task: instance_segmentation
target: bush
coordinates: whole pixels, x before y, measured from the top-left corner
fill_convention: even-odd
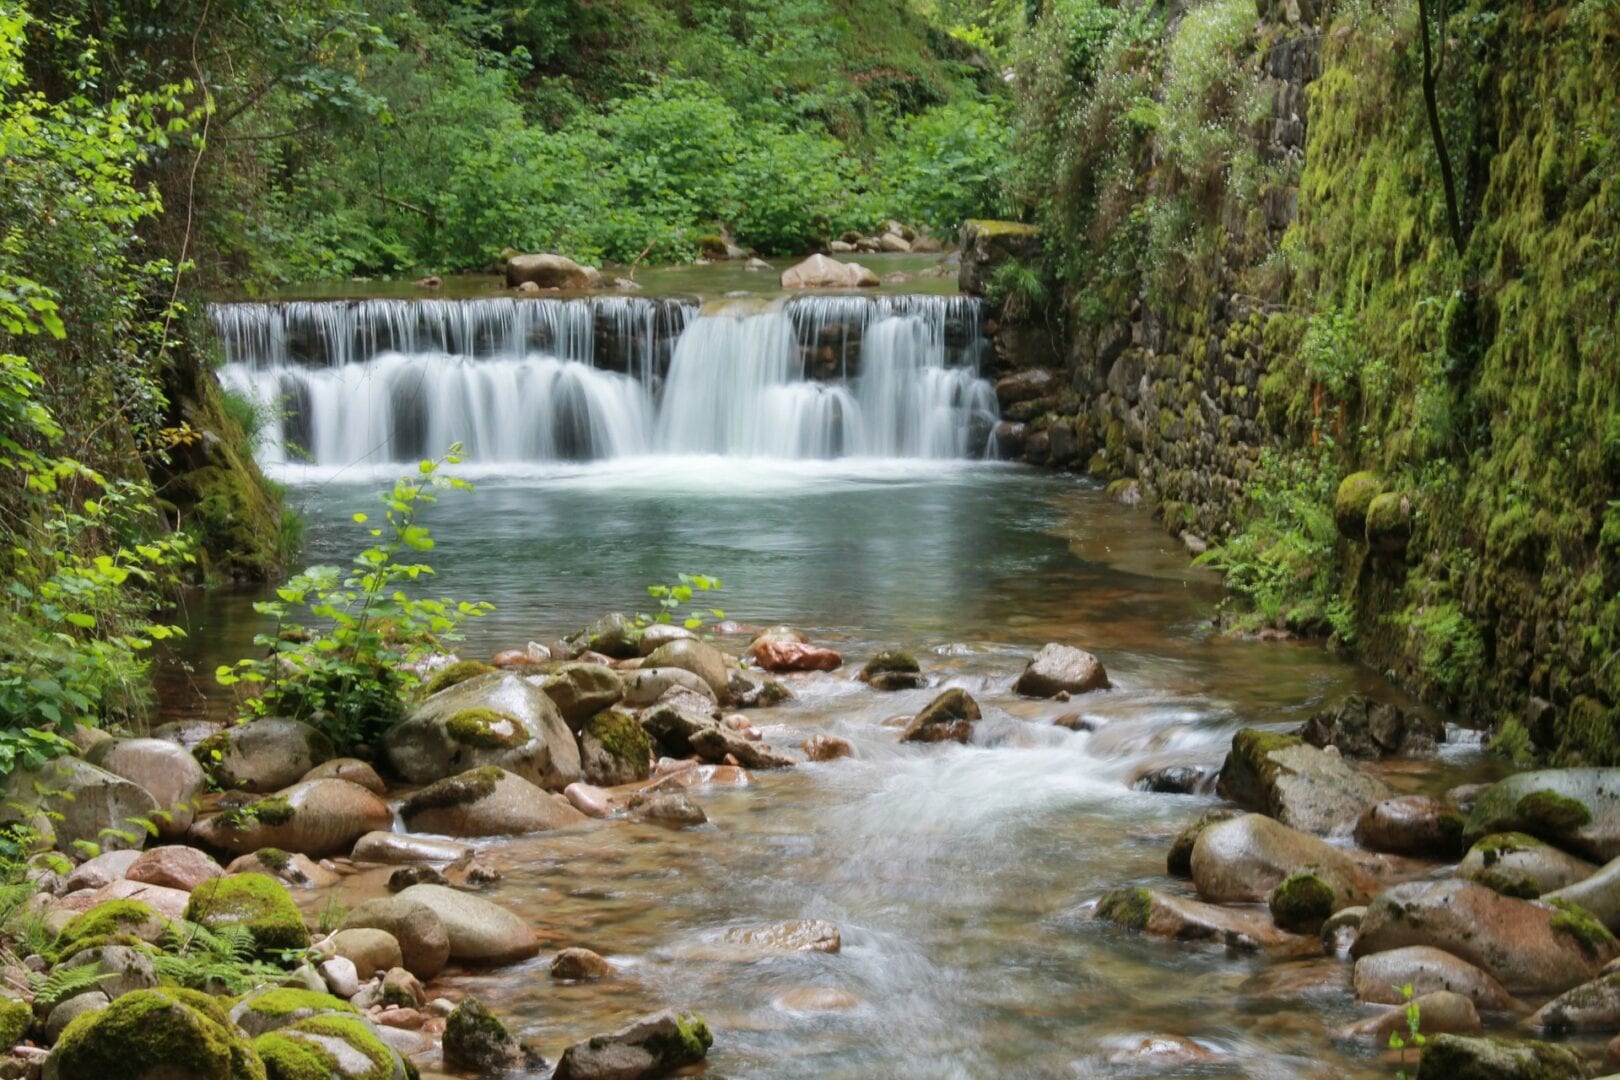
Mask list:
[[[886,212],[902,220],[947,232],[955,232],[965,220],[977,216],[1005,217],[1013,210],[1008,190],[1012,151],[1009,124],[1005,109],[995,102],[969,101],[940,106],[900,122],[893,133],[893,141],[879,158],[877,183]]]

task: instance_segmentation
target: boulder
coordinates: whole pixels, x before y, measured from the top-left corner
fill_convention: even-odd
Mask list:
[[[1591,859],[1606,861],[1620,856],[1620,768],[1578,768],[1530,771],[1509,776],[1480,794],[1466,822],[1465,839],[1470,843],[1490,833],[1524,832]]]
[[[1436,718],[1385,703],[1375,702],[1360,694],[1352,694],[1338,704],[1315,713],[1299,730],[1298,735],[1311,745],[1323,748],[1334,746],[1346,757],[1367,759],[1432,753],[1445,736],[1444,724]]]
[[[1556,1033],[1600,1031],[1610,1033],[1620,1030],[1620,972],[1612,972],[1567,991],[1542,1007],[1527,1020],[1528,1025]]]
[[[847,740],[822,734],[818,734],[806,739],[798,745],[810,762],[824,762],[853,756],[854,751],[852,746]]]
[[[358,978],[368,981],[374,976],[402,966],[403,956],[400,945],[393,935],[381,929],[356,927],[337,931],[316,947],[325,955],[344,957],[354,964]]]
[[[302,1080],[313,1075],[328,1080],[404,1080],[415,1074],[369,1020],[357,1015],[321,1014],[258,1036],[251,1046],[265,1063],[270,1080]],[[311,1073],[312,1066],[320,1071]]]
[[[266,1075],[258,1055],[235,1030],[225,1012],[213,998],[201,992],[176,988],[153,988],[126,994],[103,1009],[82,1014],[66,1026],[43,1069],[46,1080],[75,1080],[116,1077],[125,1080],[256,1080]]]
[[[1354,836],[1358,844],[1375,851],[1405,855],[1453,858],[1460,848],[1464,818],[1441,801],[1427,796],[1410,795],[1382,800],[1367,809],[1355,825]]]
[[[399,813],[409,830],[461,837],[475,837],[520,834],[547,831],[587,820],[563,796],[547,792],[524,779],[496,766],[485,766],[434,782],[406,798]]]
[[[637,1020],[619,1029],[570,1046],[562,1056],[551,1080],[652,1080],[703,1060],[714,1039],[702,1017],[692,1013],[664,1011]]]
[[[774,673],[813,671],[833,671],[842,665],[842,656],[832,649],[796,642],[772,639],[756,640],[748,650],[749,657],[762,669]]]
[[[83,992],[61,1001],[50,1008],[46,1021],[44,1031],[47,1043],[52,1044],[57,1042],[66,1026],[79,1016],[106,1008],[112,1000],[104,991],[97,989]],[[20,1030],[13,1038],[2,1040],[7,1046],[14,1045],[24,1033]],[[28,1009],[25,1003],[23,1019],[25,1031],[28,1019]]]
[[[1191,857],[1198,838],[1204,830],[1214,824],[1242,816],[1242,812],[1227,808],[1212,808],[1201,813],[1198,818],[1181,830],[1173,840],[1166,860],[1167,872],[1172,876],[1191,877]]]
[[[1488,973],[1512,993],[1557,993],[1594,978],[1605,963],[1620,952],[1613,937],[1597,922],[1578,910],[1570,911],[1507,897],[1472,882],[1450,880],[1401,884],[1383,891],[1369,904],[1352,954],[1359,957],[1411,945],[1427,945],[1449,952]]]
[[[693,737],[704,731],[719,730],[719,723],[712,718],[669,705],[660,705],[643,713],[640,722],[661,757],[682,758],[693,756],[696,752],[692,744]]]
[[[748,740],[726,729],[716,726],[699,730],[690,736],[692,751],[703,760],[715,764],[728,764],[728,757],[746,769],[792,768],[796,763],[792,758],[777,752],[765,744]]]
[[[197,801],[205,789],[206,781],[202,766],[179,744],[164,739],[138,738],[134,739],[112,739],[99,743],[86,753],[85,760],[142,788],[152,797],[159,810],[154,819],[160,838],[173,839],[184,836],[193,819]]]
[[[384,931],[394,938],[402,954],[401,966],[420,979],[429,980],[443,970],[450,957],[449,931],[434,909],[401,893],[394,896],[370,899],[361,903],[345,916],[340,931],[365,928]]]
[[[1298,870],[1308,869],[1332,890],[1332,906],[1327,913],[1367,902],[1380,888],[1377,879],[1345,850],[1259,814],[1247,814],[1237,818],[1207,825],[1199,834],[1191,852],[1190,869],[1199,897],[1212,902],[1265,902],[1280,883]]]
[[[646,657],[646,665],[655,668],[671,667],[686,670],[699,677],[709,688],[718,702],[724,705],[730,701],[730,693],[726,659],[719,649],[702,641],[687,639],[677,639],[660,646]]]
[[[376,831],[365,835],[356,842],[352,854],[354,861],[390,864],[435,863],[452,863],[470,856],[473,850],[470,846],[453,841],[384,831]]]
[[[334,747],[327,736],[305,723],[273,717],[268,717],[226,728],[198,743],[192,754],[217,785],[227,790],[243,790],[256,793],[274,792],[297,782],[315,766],[335,756]]]
[[[274,878],[289,886],[306,889],[332,886],[342,879],[340,875],[300,853],[288,852],[278,848],[268,847],[233,859],[224,870],[228,874],[258,873]]]
[[[472,1072],[485,1076],[520,1067],[524,1061],[524,1053],[516,1038],[512,1036],[503,1023],[475,997],[469,995],[457,1005],[448,1017],[442,1040],[444,1061],[447,1068]]]
[[[408,782],[423,784],[483,765],[496,765],[546,789],[558,791],[580,777],[579,751],[574,736],[549,696],[523,678],[507,671],[475,677],[425,699],[410,716],[389,730],[382,740],[389,765]]]
[[[114,901],[131,900],[145,904],[164,917],[172,919],[181,917],[189,901],[189,894],[184,891],[164,886],[120,879],[94,891],[88,898],[88,909]]]
[[[111,999],[115,1000],[128,993],[157,986],[160,980],[152,958],[144,946],[108,944],[83,949],[57,962],[54,970],[63,972],[78,968],[94,968],[99,976],[93,984]]]
[[[728,944],[740,946],[748,953],[816,952],[835,953],[841,951],[841,932],[837,926],[824,920],[814,919],[732,929],[723,936]]]
[[[140,858],[142,851],[125,849],[105,852],[90,858],[73,869],[63,883],[63,895],[85,889],[96,890],[125,877],[129,869]]]
[[[145,851],[124,873],[127,880],[166,887],[190,892],[205,881],[224,875],[224,870],[216,861],[200,850],[182,845],[167,845]]]
[[[301,950],[310,946],[310,935],[301,914],[283,885],[273,878],[258,874],[239,874],[210,879],[192,890],[184,918],[211,928],[226,926],[244,926],[249,930],[257,947],[262,951]]]
[[[867,683],[877,690],[892,691],[921,688],[927,683],[916,660],[911,654],[897,650],[884,650],[866,662],[858,676],[859,680]]]
[[[1130,784],[1133,790],[1155,793],[1199,795],[1213,794],[1219,773],[1218,767],[1211,765],[1182,764],[1149,768],[1133,778]]]
[[[1367,511],[1373,499],[1384,492],[1384,483],[1375,473],[1363,471],[1350,474],[1341,481],[1336,493],[1334,509],[1335,522],[1341,535],[1350,540],[1360,542],[1365,541]]]
[[[704,811],[683,794],[667,792],[648,795],[639,795],[633,798],[629,805],[633,815],[639,820],[674,828],[691,827],[707,823],[708,819]]]
[[[782,272],[780,279],[781,287],[785,289],[814,288],[846,289],[875,287],[879,286],[880,281],[876,274],[858,263],[842,263],[820,254],[815,254]]]
[[[680,668],[642,668],[620,673],[624,687],[623,705],[630,708],[644,708],[653,705],[672,689],[681,689],[704,698],[711,704],[716,702],[715,695],[706,682],[691,672]]]
[[[1060,392],[1064,381],[1051,369],[1034,368],[1016,372],[1004,376],[997,381],[995,387],[996,396],[1003,409],[1025,402],[1050,397]]]
[[[1442,990],[1462,995],[1472,1001],[1478,1009],[1500,1012],[1513,1011],[1516,1002],[1499,981],[1485,971],[1441,949],[1420,945],[1402,947],[1360,957],[1355,964],[1353,980],[1357,999],[1364,1002],[1395,1005],[1403,1004],[1402,986],[1412,986],[1414,994],[1420,995]]]
[[[357,758],[332,758],[316,766],[303,776],[302,780],[329,779],[340,779],[355,783],[380,796],[386,795],[386,786],[370,764]]]
[[[1296,829],[1319,834],[1348,834],[1370,806],[1392,795],[1386,785],[1334,754],[1312,746],[1294,736],[1254,729],[1239,730],[1222,767],[1218,788],[1219,794],[1245,807],[1263,812]]]
[[[1094,911],[1097,918],[1153,937],[1219,944],[1238,951],[1262,951],[1283,956],[1319,955],[1322,946],[1316,937],[1291,934],[1275,926],[1267,914],[1261,910],[1222,907],[1145,888],[1116,889],[1102,897]]]
[[[1576,1050],[1543,1042],[1446,1034],[1431,1037],[1423,1050],[1414,1080],[1580,1080],[1588,1074],[1583,1059]]]
[[[580,730],[580,748],[583,779],[588,784],[609,787],[638,782],[648,778],[651,763],[652,743],[639,721],[629,714],[610,710],[598,713],[585,721]]]
[[[300,782],[287,789],[198,822],[192,833],[209,844],[239,855],[270,847],[317,857],[348,852],[357,839],[369,831],[391,828],[393,816],[384,800],[357,784],[336,778]]]
[[[570,640],[570,644],[575,646],[575,650],[567,655],[578,655],[578,650],[587,649],[613,659],[629,660],[640,655],[639,642],[643,631],[636,621],[620,613],[611,613],[598,619],[583,631]]]
[[[4,796],[0,800],[0,824],[31,823],[46,839],[53,837],[58,850],[71,851],[78,840],[98,846],[102,852],[141,848],[149,835],[140,821],[156,822],[157,801],[141,786],[78,758],[62,757],[46,763],[37,770],[18,769],[5,779]]]
[[[940,694],[909,723],[900,737],[902,742],[929,742],[954,741],[965,744],[969,741],[974,723],[981,719],[982,715],[979,705],[966,691],[959,688],[951,688]]]
[[[400,893],[393,899],[421,904],[439,917],[448,935],[450,958],[476,964],[498,964],[513,963],[537,955],[539,943],[534,931],[525,921],[508,910],[487,900],[440,885],[414,885]]]
[[[1572,903],[1590,912],[1612,931],[1620,930],[1620,857],[1608,862],[1585,880],[1546,894],[1546,900]]]
[[[1078,694],[1111,687],[1108,676],[1100,661],[1090,653],[1074,647],[1049,642],[1033,657],[1014,685],[1014,692],[1028,697],[1051,698],[1061,693]]]
[[[540,686],[555,705],[567,724],[576,729],[585,720],[603,710],[613,708],[625,695],[625,683],[613,669],[597,664],[571,662],[561,666],[541,681]]]
[[[589,949],[578,947],[570,947],[560,951],[550,964],[550,973],[553,978],[564,980],[592,980],[610,976],[613,972],[612,966],[603,957]]]
[[[358,1012],[349,1002],[333,994],[290,986],[268,985],[252,991],[231,1007],[229,1012],[230,1020],[251,1037],[296,1024],[311,1017],[330,1014],[356,1016]]]
[[[1458,866],[1456,876],[1477,881],[1500,892],[1523,899],[1531,899],[1586,880],[1598,869],[1595,865],[1522,833],[1501,833],[1483,837],[1471,847]]]
[[[996,267],[1014,261],[1027,266],[1039,265],[1043,257],[1043,241],[1038,227],[1018,222],[983,219],[970,219],[963,224],[960,234],[960,256],[958,270],[958,285],[962,292],[976,296],[983,296]]]
[[[641,656],[646,658],[662,646],[676,640],[700,640],[699,635],[686,627],[672,623],[653,623],[642,629],[637,645]]]
[[[592,289],[600,285],[600,272],[594,268],[585,266],[558,254],[516,254],[506,261],[505,276],[508,287],[515,288],[526,283],[531,283],[541,289],[553,289],[567,291],[583,291]]]
[[[1441,1033],[1478,1034],[1484,1029],[1474,1003],[1466,996],[1443,990],[1414,995],[1411,1004],[1417,1008],[1419,1034],[1428,1038]],[[1391,1034],[1408,1037],[1411,1025],[1405,1006],[1386,1009],[1382,1013],[1351,1026],[1346,1033],[1351,1038],[1370,1038],[1375,1045],[1387,1046]]]

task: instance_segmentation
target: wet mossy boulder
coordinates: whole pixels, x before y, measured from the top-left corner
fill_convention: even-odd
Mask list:
[[[970,739],[973,725],[983,717],[976,699],[960,688],[952,688],[943,692],[925,707],[907,726],[901,736],[902,742],[930,742],[953,741],[966,744]]]
[[[294,1024],[314,1016],[327,1014],[358,1015],[358,1010],[348,1002],[333,995],[291,986],[271,986],[250,993],[230,1009],[229,1019],[252,1038]]]
[[[1306,868],[1293,873],[1278,883],[1268,898],[1268,907],[1277,925],[1283,929],[1298,933],[1317,933],[1323,924],[1334,912],[1337,899],[1335,889],[1310,869]]]
[[[1411,497],[1400,493],[1386,492],[1375,496],[1368,505],[1365,520],[1365,538],[1368,545],[1373,550],[1396,556],[1403,555],[1412,535],[1413,507]]]
[[[261,1035],[251,1045],[264,1064],[268,1080],[406,1080],[413,1072],[399,1055],[364,1018],[355,1015],[324,1014],[315,1016]]]
[[[1571,1048],[1538,1041],[1441,1034],[1429,1037],[1418,1064],[1415,1080],[1580,1080],[1589,1074],[1582,1056]]]
[[[1375,473],[1364,471],[1350,474],[1341,481],[1336,494],[1334,506],[1335,522],[1339,531],[1345,538],[1360,542],[1366,539],[1368,509],[1375,498],[1384,492],[1383,482]]]
[[[103,902],[75,917],[62,929],[52,946],[50,955],[58,961],[86,949],[111,944],[126,944],[155,943],[161,940],[170,927],[171,922],[145,903],[130,899]]]
[[[649,777],[652,743],[640,722],[629,714],[612,710],[597,713],[586,720],[581,728],[580,741],[583,779],[586,783],[609,787],[645,780]]]
[[[872,657],[863,667],[857,678],[878,690],[893,691],[919,688],[925,685],[926,680],[916,659],[909,653],[898,650],[885,650]]]
[[[524,1060],[523,1049],[503,1023],[475,997],[469,996],[458,1003],[447,1019],[443,1037],[443,1053],[446,1066],[452,1070],[471,1071],[485,1076],[521,1066]]]
[[[496,765],[548,790],[559,790],[579,778],[579,753],[574,737],[550,697],[523,677],[505,671],[470,678],[423,701],[408,717],[387,731],[382,740],[387,762],[399,776],[412,783],[425,784],[481,766]]]
[[[1362,694],[1352,694],[1312,715],[1296,733],[1305,741],[1321,749],[1332,745],[1345,757],[1373,760],[1389,756],[1410,756],[1432,753],[1445,738],[1444,723],[1426,713],[1372,700]]]
[[[315,766],[337,755],[332,742],[325,734],[304,723],[275,717],[264,718],[228,727],[200,741],[193,747],[192,754],[212,780],[224,789],[264,793],[274,792],[297,782]]]
[[[358,838],[371,831],[391,828],[393,817],[385,800],[366,788],[346,780],[327,778],[299,782],[279,792],[197,823],[193,833],[206,842],[239,855],[270,848],[317,857],[347,853]]]
[[[642,632],[636,621],[620,613],[610,613],[599,618],[569,642],[581,650],[587,649],[614,659],[631,659],[640,655],[639,644]]]
[[[1605,862],[1620,855],[1620,768],[1576,768],[1532,771],[1516,774],[1496,783],[1480,794],[1467,820],[1463,838],[1470,844],[1491,833],[1523,832],[1587,858]]]
[[[127,993],[103,1009],[81,1015],[66,1026],[45,1065],[45,1080],[78,1080],[116,1077],[120,1080],[266,1080],[266,1067],[252,1047],[234,1028],[218,1002],[207,994],[179,988],[157,988]]]
[[[186,919],[211,928],[236,925],[245,926],[251,933],[256,947],[264,953],[309,948],[311,937],[303,918],[290,895],[280,882],[265,875],[248,873],[229,875],[204,882],[193,891],[185,913]]]
[[[1288,826],[1317,834],[1349,833],[1368,808],[1393,794],[1385,784],[1336,755],[1310,745],[1293,735],[1250,728],[1239,731],[1225,760],[1217,787],[1220,794],[1236,803],[1269,815]]]
[[[491,764],[436,781],[405,799],[400,814],[410,830],[463,837],[523,834],[551,830],[587,820],[564,797],[547,791],[508,771]]]
[[[697,1014],[667,1010],[637,1020],[617,1030],[571,1046],[564,1052],[552,1080],[652,1080],[703,1060],[714,1039],[704,1019]]]
[[[1456,876],[1476,881],[1506,895],[1532,899],[1587,879],[1599,868],[1593,864],[1562,851],[1524,833],[1499,833],[1484,837],[1474,843],[1459,864]]]
[[[29,1003],[9,994],[0,994],[0,1053],[13,1046],[22,1040],[33,1021],[33,1010]]]
[[[603,665],[577,662],[562,665],[543,680],[541,687],[557,708],[568,726],[575,728],[600,711],[611,708],[624,698],[626,691],[625,683],[616,671]]]
[[[468,660],[458,660],[433,673],[422,687],[421,697],[426,698],[473,678],[495,672],[496,668],[484,662]]]

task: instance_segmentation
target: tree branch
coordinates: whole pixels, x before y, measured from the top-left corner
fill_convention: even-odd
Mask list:
[[[1428,0],[1418,0],[1420,31],[1423,58],[1422,91],[1429,125],[1439,163],[1449,226],[1457,254],[1461,257],[1466,249],[1466,237],[1460,215],[1453,172],[1438,109],[1436,85],[1437,72],[1433,59],[1429,21]]]

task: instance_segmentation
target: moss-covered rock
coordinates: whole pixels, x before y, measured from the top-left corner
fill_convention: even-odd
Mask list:
[[[1355,541],[1364,541],[1366,537],[1368,510],[1374,498],[1383,493],[1383,482],[1374,472],[1363,471],[1349,474],[1340,484],[1337,490],[1334,505],[1335,522],[1341,535]]]
[[[316,857],[347,853],[362,834],[391,827],[393,816],[386,802],[373,792],[349,780],[324,778],[301,781],[284,791],[208,819],[196,825],[193,834],[211,844],[241,855],[271,847]]]
[[[425,698],[457,685],[469,679],[494,672],[496,668],[480,661],[462,660],[450,664],[434,673],[422,687],[421,696]]]
[[[165,988],[133,991],[120,997],[104,1009],[80,1016],[65,1028],[45,1067],[48,1080],[119,1077],[131,1080],[266,1080],[266,1070],[257,1053],[235,1032],[217,1002],[206,994],[183,989]]]
[[[910,653],[899,650],[885,650],[872,657],[863,667],[857,678],[878,690],[891,691],[917,688],[926,684],[917,660]]]
[[[966,743],[970,738],[973,724],[981,719],[982,713],[976,699],[960,688],[952,688],[943,692],[918,713],[901,735],[901,742],[928,742],[951,741]]]
[[[54,958],[63,959],[84,949],[110,944],[157,943],[170,927],[170,921],[142,901],[125,899],[104,902],[75,917],[62,930],[50,949]]]
[[[702,1017],[693,1013],[665,1011],[638,1020],[616,1031],[571,1046],[564,1052],[552,1080],[597,1080],[608,1075],[620,1080],[651,1080],[702,1060],[713,1043],[713,1036]]]
[[[267,987],[250,993],[231,1008],[229,1015],[232,1021],[252,1038],[297,1023],[314,1016],[329,1014],[358,1015],[358,1011],[349,1002],[333,995],[296,987]]]
[[[549,793],[513,773],[494,765],[471,770],[435,782],[408,797],[401,808],[401,816],[411,830],[458,836],[487,836],[532,833],[578,823],[586,819],[561,796]]]
[[[579,778],[579,755],[575,738],[549,697],[525,678],[509,672],[495,672],[465,680],[422,701],[408,717],[388,730],[382,740],[389,767],[410,783],[425,784],[481,766],[496,765],[549,790],[559,790]]]
[[[1525,833],[1600,863],[1620,855],[1620,769],[1579,768],[1537,771],[1514,774],[1491,786],[1479,796],[1468,818],[1464,836],[1470,843],[1494,833]]]
[[[1298,933],[1316,933],[1326,919],[1333,914],[1336,899],[1334,889],[1308,868],[1293,873],[1278,883],[1269,897],[1268,906],[1277,925],[1283,929]]]
[[[230,875],[209,880],[193,891],[185,913],[187,919],[209,927],[240,925],[247,927],[252,934],[256,946],[263,952],[306,949],[312,940],[303,918],[286,889],[276,880],[263,874]]]
[[[406,1080],[409,1072],[403,1060],[362,1017],[328,1014],[309,1018],[260,1036],[253,1041],[253,1048],[263,1060],[269,1080]]]
[[[306,723],[273,716],[228,727],[198,742],[193,748],[193,757],[221,788],[262,793],[275,792],[297,782],[315,766],[334,757],[336,751],[329,737]]]
[[[443,1051],[446,1067],[489,1075],[519,1065],[522,1060],[521,1047],[502,1022],[475,997],[468,996],[457,1005],[448,1018],[443,1036]]]
[[[1294,828],[1321,834],[1350,831],[1367,810],[1392,794],[1381,781],[1360,770],[1339,756],[1306,744],[1297,736],[1247,727],[1236,734],[1222,768],[1218,784],[1219,793],[1233,801],[1269,815]]]
[[[1097,918],[1132,930],[1141,931],[1146,929],[1152,910],[1153,897],[1151,891],[1144,887],[1115,889],[1104,895],[1099,902],[1095,913]]]
[[[0,994],[0,1052],[15,1045],[22,1040],[32,1023],[33,1011],[29,1003],[9,994]]]
[[[1570,1048],[1538,1041],[1440,1034],[1430,1037],[1419,1061],[1415,1080],[1580,1080],[1587,1075],[1584,1061],[1580,1054]]]
[[[587,783],[603,786],[615,786],[647,779],[650,773],[652,743],[641,723],[629,714],[613,710],[596,713],[584,722],[580,734],[580,743],[583,779]]]

